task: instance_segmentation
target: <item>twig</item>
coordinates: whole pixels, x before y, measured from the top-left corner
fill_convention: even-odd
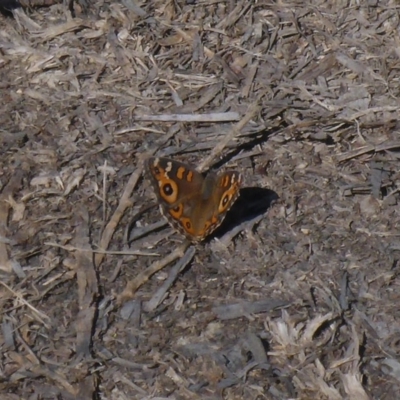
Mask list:
[[[154,150],[138,156],[137,170],[132,173],[122,195],[119,203],[110,220],[107,224],[103,232],[100,242],[99,247],[104,250],[107,249],[116,228],[127,208],[132,206],[131,196],[134,189],[142,174],[144,166],[144,160],[156,152],[156,148]],[[104,254],[97,253],[95,257],[95,265],[97,266],[104,260]],[[164,140],[167,141],[176,133],[175,128],[172,128]]]
[[[142,115],[134,116],[132,120],[139,121],[149,121],[178,122],[218,122],[235,121],[239,120],[240,116],[237,112],[227,112],[223,113],[219,113],[197,114],[173,114],[151,115]]]
[[[374,152],[376,153],[382,151],[390,150],[398,148],[400,148],[400,142],[398,141],[392,142],[394,141],[386,141],[378,145],[371,145],[371,144],[363,146],[359,148],[348,152],[338,156],[338,162],[343,162],[361,155],[363,155],[367,153]]]
[[[57,243],[50,242],[46,242],[43,244],[50,246],[57,247],[71,252],[74,251],[89,252],[104,255],[124,255],[147,256],[156,256],[160,255],[157,253],[153,253],[137,251],[133,250],[117,251],[108,251],[100,249],[96,250],[97,249],[86,249],[79,247],[78,247],[71,245],[61,245]]]
[[[8,225],[10,206],[9,198],[15,194],[19,189],[21,185],[22,177],[23,176],[22,171],[16,171],[16,173],[12,176],[10,180],[5,187],[4,187],[0,196],[0,237],[6,238],[8,235]],[[0,240],[0,270],[6,271],[7,273],[11,273],[13,269],[13,265],[12,260],[9,256],[9,247],[6,240]]]
[[[163,299],[166,293],[171,286],[175,281],[180,273],[187,265],[192,259],[196,251],[195,247],[193,245],[187,249],[185,254],[175,265],[170,271],[168,277],[160,288],[156,292],[144,307],[148,312],[152,311],[157,308]]]
[[[19,5],[22,7],[26,8],[35,7],[39,7],[50,6],[55,4],[62,3],[62,0],[19,0]]]
[[[254,225],[258,223],[264,218],[265,218],[265,214],[264,213],[255,217],[250,220],[247,220],[243,222],[239,225],[237,225],[232,229],[220,238],[217,242],[219,242],[225,246],[227,247],[232,241],[233,237],[234,237],[238,234],[245,229],[251,229]]]
[[[138,168],[132,173],[123,193],[119,203],[111,218],[107,224],[103,232],[100,242],[99,247],[105,250],[107,249],[116,228],[123,215],[127,208],[131,206],[132,202],[130,199],[132,193],[142,173],[143,167],[143,159],[141,159],[138,164]],[[97,266],[103,261],[104,257],[104,253],[97,253],[95,257],[95,265]]]
[[[160,221],[153,223],[150,224],[143,227],[137,228],[131,232],[130,236],[126,239],[126,243],[130,243],[138,239],[147,235],[152,232],[160,229],[169,224],[166,220],[160,220]],[[155,255],[150,253],[149,253],[151,255]]]
[[[184,253],[189,246],[191,242],[185,240],[183,244],[161,260],[155,262],[149,267],[144,271],[138,274],[135,279],[128,282],[124,290],[118,298],[118,302],[122,303],[128,300],[132,299],[137,289],[150,279],[151,276],[162,269],[167,265],[176,259],[183,257]]]
[[[58,370],[60,369],[51,365],[51,369],[46,366],[42,364],[38,365],[31,365],[30,371],[31,369],[32,373],[46,377],[48,380],[53,381],[58,383],[69,393],[77,398],[79,388],[72,385],[65,376],[65,372],[63,373]]]
[[[208,168],[213,162],[213,161],[222,151],[234,137],[239,135],[242,128],[260,111],[260,107],[258,102],[251,104],[245,116],[235,125],[230,133],[223,137],[223,138],[215,147],[211,152],[209,156],[201,163],[198,169],[201,172]]]
[[[75,321],[76,333],[76,352],[78,356],[82,356],[86,358],[90,356],[92,339],[97,311],[97,300],[99,291],[97,275],[93,261],[92,254],[87,251],[91,249],[90,238],[90,227],[89,214],[88,210],[82,207],[77,214],[76,219],[76,233],[74,241],[83,245],[84,251],[79,251],[75,252],[76,266],[76,275],[78,287],[78,291],[79,311]]]
[[[22,345],[22,346],[26,351],[29,355],[29,357],[28,357],[31,363],[35,365],[39,365],[41,364],[40,360],[41,361],[34,351],[25,340],[20,333],[18,329],[16,329],[14,334],[18,340]]]
[[[24,305],[31,309],[34,313],[39,321],[49,330],[50,326],[46,324],[45,320],[50,321],[50,318],[45,314],[41,312],[33,306],[26,300],[24,299],[23,295],[15,291],[5,283],[4,282],[0,280],[0,284],[2,285],[8,290]]]
[[[171,29],[174,29],[187,43],[192,44],[193,42],[193,34],[188,33],[184,30],[174,25],[165,22],[165,20],[158,20],[159,23]],[[210,59],[214,57],[215,53],[207,47],[203,45],[203,51],[206,56]]]

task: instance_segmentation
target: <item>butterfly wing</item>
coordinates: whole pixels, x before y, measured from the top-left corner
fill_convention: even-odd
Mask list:
[[[166,158],[158,158],[152,157],[146,161],[146,169],[160,205],[160,211],[166,218],[173,227],[186,236],[190,238],[193,232],[192,226],[193,214],[193,208],[196,204],[195,198],[200,199],[204,179],[202,175],[188,165]]]
[[[166,158],[150,158],[147,162],[146,167],[160,204],[161,211],[171,224],[175,228],[193,241],[202,240],[220,225],[227,212],[239,195],[241,177],[239,173],[230,171],[218,175],[210,174],[205,178],[197,171],[186,164]]]
[[[155,190],[156,195],[161,204],[162,205],[168,208],[174,207],[183,201],[201,191],[202,186],[204,179],[200,173],[190,167],[189,165],[166,158],[158,158],[152,157],[147,160],[146,165],[150,180]]]
[[[203,238],[207,236],[220,226],[227,213],[239,196],[242,179],[241,175],[235,171],[227,171],[218,175],[210,174],[204,179],[202,190],[202,197],[197,206],[193,212],[194,217],[193,220],[195,236],[199,238]]]

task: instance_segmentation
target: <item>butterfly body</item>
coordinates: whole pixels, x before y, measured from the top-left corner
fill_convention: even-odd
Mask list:
[[[153,186],[163,214],[171,224],[175,228],[192,241],[201,241],[219,226],[230,208],[239,195],[240,186],[242,179],[240,173],[233,171],[227,171],[219,174],[211,173],[205,177],[189,165],[166,158],[158,158],[152,157],[146,161],[146,168]]]

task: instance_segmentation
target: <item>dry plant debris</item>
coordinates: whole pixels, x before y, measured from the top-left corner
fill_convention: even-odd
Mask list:
[[[0,393],[4,400],[27,399],[396,399],[400,393],[399,318],[400,137],[399,132],[399,3],[393,0],[340,1],[159,1],[27,1],[1,1],[0,58],[1,75],[0,150],[0,281],[1,325]],[[245,187],[219,232],[203,244],[191,246],[162,222],[143,174],[143,160],[154,154],[189,162],[202,171],[230,166],[245,176]]]

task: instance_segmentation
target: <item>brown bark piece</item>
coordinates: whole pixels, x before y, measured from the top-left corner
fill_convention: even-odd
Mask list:
[[[96,308],[97,310],[98,282],[93,260],[93,254],[91,248],[89,234],[89,216],[87,210],[83,208],[78,211],[76,219],[75,242],[79,249],[75,252],[79,302],[79,311],[76,324],[77,342],[77,354],[86,358],[91,354],[92,333],[94,329]]]

